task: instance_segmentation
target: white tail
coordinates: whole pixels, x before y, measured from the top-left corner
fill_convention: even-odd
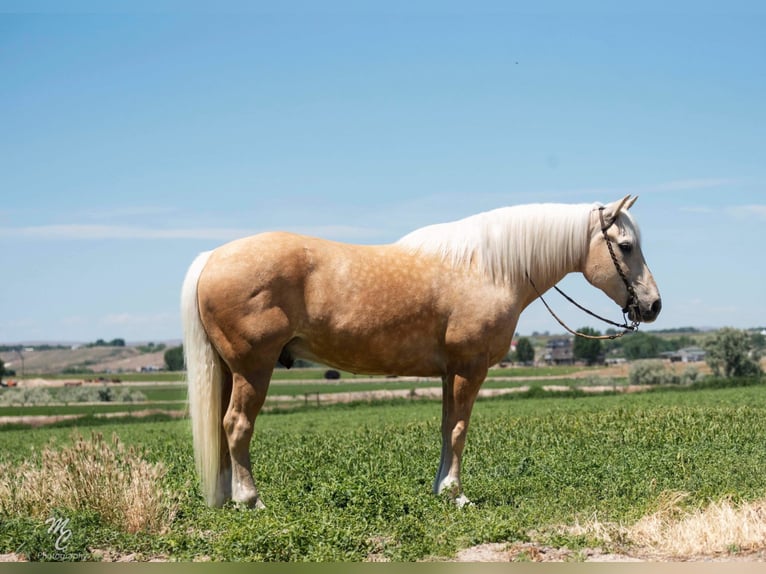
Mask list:
[[[219,475],[220,471],[222,423],[221,404],[222,400],[223,372],[220,357],[210,342],[199,315],[197,292],[198,279],[211,253],[206,252],[199,255],[190,266],[183,284],[181,298],[181,311],[184,340],[184,354],[186,363],[189,407],[192,425],[193,445],[197,470],[200,476],[202,492],[208,504],[212,506],[222,506],[224,494]]]

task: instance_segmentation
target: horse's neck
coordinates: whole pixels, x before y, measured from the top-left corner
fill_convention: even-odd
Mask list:
[[[401,239],[398,244],[417,251],[436,254],[455,267],[469,266],[484,274],[495,284],[505,284],[515,290],[528,284],[530,276],[542,288],[548,289],[567,274],[579,270],[586,255],[590,220],[588,214],[590,205],[537,204],[497,209],[454,222],[419,229]]]
[[[530,225],[525,232],[534,234],[534,240],[519,241],[525,251],[521,253],[520,273],[511,281],[511,286],[521,298],[529,304],[541,294],[550,289],[568,274],[581,271],[587,255],[592,220],[590,214],[584,219],[581,210],[582,206],[555,206],[557,208],[536,217],[532,224],[537,227],[533,232]]]
[[[517,235],[512,240],[518,245],[520,261],[517,265],[518,270],[516,280],[526,283],[530,277],[542,288],[548,289],[568,274],[580,270],[587,253],[590,224],[590,216],[583,217],[582,206],[555,205],[530,214],[527,220],[516,222]]]

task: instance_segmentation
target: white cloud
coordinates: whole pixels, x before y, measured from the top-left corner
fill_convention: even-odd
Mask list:
[[[726,209],[727,213],[733,216],[741,218],[753,217],[762,220],[766,220],[766,204],[751,204],[747,205],[731,206]]]
[[[118,206],[103,208],[94,208],[80,213],[87,218],[100,220],[109,219],[134,218],[145,218],[159,216],[165,216],[178,212],[178,208],[175,207],[143,205],[145,206]]]
[[[348,241],[372,240],[379,241],[424,225],[453,219],[506,204],[530,201],[548,201],[571,196],[599,198],[605,200],[627,194],[638,195],[647,193],[695,191],[735,184],[738,180],[722,178],[691,178],[647,185],[592,189],[550,190],[538,193],[518,191],[508,194],[493,193],[485,194],[438,194],[427,196],[419,196],[396,203],[388,204],[372,211],[336,213],[331,216],[315,214],[314,220],[336,221],[370,221],[370,227],[340,224],[314,225],[307,222],[291,226],[283,220],[272,228]],[[161,225],[151,225],[145,218],[178,212],[175,208],[153,206],[119,207],[112,209],[106,208],[79,214],[86,219],[107,219],[130,218],[139,224],[112,225],[101,223],[73,223],[11,227],[0,227],[0,238],[42,240],[204,240],[224,242],[268,230],[263,228],[196,226],[165,227]],[[753,215],[764,219],[764,206],[752,205],[732,208],[731,213],[737,215]],[[690,206],[682,209],[689,212],[706,213],[709,208],[702,206]]]

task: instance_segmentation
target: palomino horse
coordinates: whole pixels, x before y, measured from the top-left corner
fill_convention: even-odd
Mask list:
[[[182,290],[182,314],[195,457],[204,495],[209,505],[220,505],[229,499],[251,506],[263,507],[251,473],[250,446],[254,422],[265,400],[275,363],[289,367],[297,357],[356,373],[442,377],[442,454],[433,491],[447,493],[459,506],[467,502],[460,481],[461,460],[473,403],[490,367],[507,354],[521,311],[570,272],[579,272],[627,311],[632,321],[654,321],[661,307],[657,287],[641,253],[639,231],[628,210],[635,200],[628,196],[607,206],[543,204],[502,208],[454,222],[418,229],[391,245],[367,246],[351,245],[288,233],[271,232],[240,239],[198,256],[188,271]]]

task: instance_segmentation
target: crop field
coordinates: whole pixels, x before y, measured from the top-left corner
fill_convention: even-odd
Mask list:
[[[194,469],[188,420],[101,421],[91,429],[83,422],[46,428],[0,430],[0,553],[18,553],[34,560],[101,560],[130,556],[134,559],[292,561],[399,561],[451,559],[460,549],[487,542],[530,542],[576,550],[596,545],[615,551],[628,551],[632,541],[615,535],[608,540],[573,527],[588,522],[628,525],[657,510],[674,493],[684,493],[683,509],[695,509],[723,499],[737,503],[763,499],[766,494],[766,395],[762,385],[575,397],[530,393],[479,401],[475,407],[464,460],[463,482],[472,506],[460,509],[430,492],[439,457],[440,406],[437,401],[395,401],[266,412],[259,417],[251,450],[256,480],[267,509],[207,508],[200,497]],[[22,477],[14,469],[25,468],[26,476],[33,476],[47,445],[54,452],[72,447],[77,432],[89,442],[92,432],[102,433],[108,445],[113,434],[143,462],[161,465],[161,473],[141,486],[159,491],[160,519],[151,525],[128,529],[126,520],[111,521],[93,506],[100,491],[40,509],[40,502],[19,502]],[[68,535],[62,551],[46,520],[52,517],[66,521]],[[87,453],[79,459],[84,466],[100,463]],[[731,545],[727,552],[744,550]]]

